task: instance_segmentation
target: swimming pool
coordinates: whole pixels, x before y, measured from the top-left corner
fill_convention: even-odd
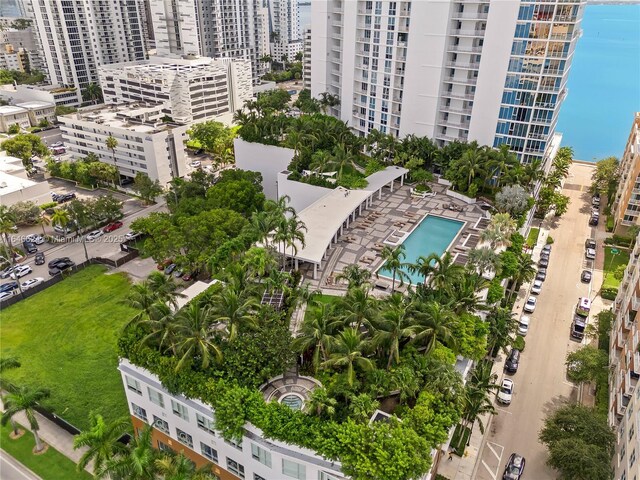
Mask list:
[[[465,222],[454,220],[432,215],[427,215],[424,219],[409,235],[403,243],[405,250],[406,257],[404,262],[413,264],[421,256],[427,256],[433,253],[441,255],[445,252],[463,227]],[[405,272],[409,277],[413,285],[424,282],[424,277],[418,274],[412,273],[406,268],[400,269]],[[377,273],[381,276],[391,278],[393,273],[383,265]]]

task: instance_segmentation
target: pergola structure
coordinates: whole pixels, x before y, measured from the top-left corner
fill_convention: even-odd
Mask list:
[[[374,197],[382,198],[382,189],[388,185],[392,193],[397,179],[401,187],[408,170],[404,168],[394,166],[367,176],[368,186],[360,190],[349,190],[342,187],[338,187],[316,201],[298,214],[298,219],[304,223],[306,227],[304,247],[299,241],[294,242],[295,247],[286,249],[284,253],[279,245],[280,253],[294,260],[295,268],[299,267],[299,262],[305,262],[313,264],[313,278],[317,279],[318,268],[320,268],[328,250],[332,244],[337,242],[338,238],[363,211],[372,206]]]

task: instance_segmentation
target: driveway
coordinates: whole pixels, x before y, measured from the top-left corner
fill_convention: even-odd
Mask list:
[[[590,196],[587,192],[590,182],[592,167],[574,164],[562,191],[572,199],[568,211],[560,220],[549,222],[550,234],[554,240],[547,277],[539,296],[535,313],[531,314],[531,324],[518,372],[510,377],[515,383],[513,401],[509,407],[498,407],[498,414],[493,418],[481,456],[476,478],[480,480],[494,480],[502,474],[509,455],[514,451],[526,457],[526,478],[540,480],[557,478],[557,473],[546,465],[547,455],[546,448],[537,439],[546,416],[564,402],[577,400],[578,388],[566,378],[565,362],[567,354],[582,346],[570,338],[572,315],[579,297],[586,296],[594,297],[595,293],[591,291],[591,285],[600,286],[603,272],[595,269],[593,282],[588,285],[580,282],[580,271],[587,266],[584,259],[584,241],[596,233],[588,224],[590,208]],[[516,304],[520,315],[522,306],[528,295],[523,288]],[[538,259],[540,247],[534,250],[534,260]],[[592,314],[597,313],[598,309],[593,307]],[[599,248],[598,256],[604,255]]]

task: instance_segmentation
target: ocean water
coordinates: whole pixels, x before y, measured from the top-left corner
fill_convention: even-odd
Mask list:
[[[299,23],[301,34],[305,28],[311,26],[311,4],[308,0],[304,2],[309,4],[299,5]]]
[[[632,125],[634,113],[640,111],[640,5],[587,5],[582,24],[583,36],[578,41],[568,81],[568,95],[561,109],[557,129],[563,133],[563,145],[574,147],[574,158],[586,161],[595,161],[608,156],[621,157]]]

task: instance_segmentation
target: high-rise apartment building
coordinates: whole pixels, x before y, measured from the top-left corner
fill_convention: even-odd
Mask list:
[[[622,157],[620,163],[620,179],[612,211],[613,211],[615,230],[618,234],[624,233],[631,225],[640,225],[640,112],[635,114],[630,134]]]
[[[311,89],[311,67],[312,63],[311,58],[311,43],[312,37],[311,32],[311,28],[305,28],[303,35],[304,44],[303,55],[303,85],[305,89]]]
[[[186,57],[199,56],[217,58],[237,58],[250,60],[252,64],[252,72],[254,83],[258,83],[259,79],[266,71],[267,63],[259,60],[268,53],[268,16],[268,9],[262,6],[262,0],[150,0],[149,4],[156,45],[156,54],[160,56],[174,56]]]
[[[55,86],[75,88],[79,104],[82,100],[82,91],[89,83],[98,83],[97,67],[104,64],[140,60],[146,58],[146,49],[142,26],[142,0],[67,0],[63,2],[55,0],[38,0],[29,4],[30,14],[35,20],[43,48],[50,81]]]
[[[165,112],[174,122],[185,124],[212,119],[231,124],[234,111],[243,108],[244,102],[252,98],[253,94],[250,61],[240,59],[212,59],[207,57],[195,59],[170,59],[151,56],[149,60],[99,66],[99,76],[105,102],[109,104],[121,104],[134,101],[142,101],[163,104]]]
[[[269,0],[271,41],[271,55],[277,61],[281,61],[285,56],[288,61],[293,61],[297,53],[303,50],[303,43],[300,37],[299,16],[298,0]]]
[[[486,0],[445,0],[440,2],[371,0],[313,0],[312,5],[313,28],[312,77],[312,92],[315,97],[325,90],[341,97],[341,106],[331,111],[363,135],[373,129],[401,137],[410,133],[436,139],[441,144],[454,140],[473,141],[492,146],[508,144],[523,163],[542,158],[555,131],[559,110],[566,93],[566,83],[585,5],[585,0],[534,0],[490,2]]]
[[[614,479],[631,480],[640,478],[640,419],[640,389],[637,385],[640,374],[640,330],[638,326],[638,312],[640,308],[640,236],[638,236],[629,264],[625,271],[619,291],[614,304],[615,321],[612,327],[610,339],[609,410],[609,423],[616,431],[616,452],[613,459]]]

